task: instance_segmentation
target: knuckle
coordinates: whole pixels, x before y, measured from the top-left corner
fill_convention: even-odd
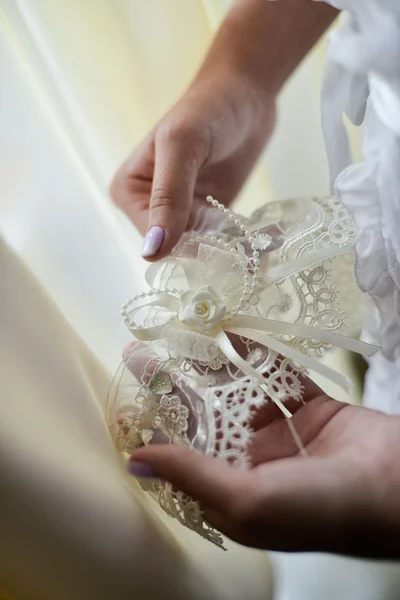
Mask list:
[[[187,159],[201,157],[207,152],[207,129],[195,120],[186,118],[172,119],[163,126],[160,130],[159,135],[168,143],[174,143],[185,147],[187,152]]]
[[[176,198],[172,195],[170,191],[162,187],[156,187],[152,192],[150,203],[150,210],[159,209],[170,209],[176,207],[178,203]]]
[[[199,132],[197,127],[193,122],[185,120],[180,120],[176,121],[172,121],[169,126],[169,130],[168,132],[170,139],[176,141],[187,142],[189,143],[193,141],[193,139],[199,137]]]

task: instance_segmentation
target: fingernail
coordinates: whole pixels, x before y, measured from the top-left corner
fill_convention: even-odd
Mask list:
[[[147,233],[144,239],[142,247],[142,258],[151,257],[155,255],[160,249],[165,237],[165,232],[163,228],[159,226],[153,226]]]
[[[147,463],[136,461],[130,460],[127,464],[127,469],[130,474],[136,477],[143,478],[151,478],[155,477],[152,468]]]

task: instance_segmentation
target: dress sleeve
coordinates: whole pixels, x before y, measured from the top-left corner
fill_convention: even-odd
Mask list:
[[[342,11],[340,24],[329,34],[327,60],[322,92],[322,123],[330,169],[332,187],[352,216],[359,234],[356,244],[356,273],[359,285],[374,301],[379,313],[379,326],[367,332],[368,338],[375,343],[380,343],[384,355],[391,361],[400,357],[400,329],[399,325],[400,289],[400,240],[398,233],[400,218],[400,176],[398,166],[400,162],[400,3],[396,0],[329,0],[331,5]],[[363,161],[353,164],[347,133],[343,120],[344,113],[354,125],[363,125]]]

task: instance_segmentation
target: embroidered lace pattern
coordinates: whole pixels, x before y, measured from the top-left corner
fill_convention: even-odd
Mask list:
[[[146,278],[150,289],[128,300],[123,307],[124,321],[138,341],[125,354],[124,361],[111,387],[107,409],[107,418],[112,436],[119,451],[127,457],[140,446],[154,443],[177,444],[228,461],[237,468],[247,469],[251,466],[248,451],[254,413],[267,402],[274,402],[283,409],[287,399],[302,400],[301,376],[308,368],[323,369],[315,356],[331,345],[350,347],[353,341],[346,336],[345,315],[340,305],[338,291],[331,279],[331,266],[343,256],[351,255],[355,236],[351,221],[340,203],[332,198],[277,202],[263,207],[247,220],[236,216],[213,199],[209,200],[221,216],[219,228],[210,235],[186,234],[170,258],[150,266]],[[140,483],[169,515],[207,539],[222,547],[222,536],[206,523],[198,504],[167,483],[151,480]],[[325,369],[325,374],[334,378],[336,374]]]

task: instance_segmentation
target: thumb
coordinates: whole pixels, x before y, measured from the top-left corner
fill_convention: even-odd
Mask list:
[[[154,477],[168,482],[194,499],[210,508],[226,511],[231,500],[241,496],[244,490],[248,489],[250,473],[243,471],[228,464],[224,460],[207,456],[185,448],[158,444],[142,448],[135,452],[128,463],[128,471],[133,475],[139,477]]]
[[[196,149],[198,142],[192,143],[193,135],[189,132],[173,132],[164,128],[158,131],[155,140],[155,161],[153,183],[149,209],[149,219],[148,230],[143,243],[142,256],[150,260],[163,258],[170,253],[173,248],[179,241],[187,226],[193,202],[194,190],[199,166],[203,161]]]

